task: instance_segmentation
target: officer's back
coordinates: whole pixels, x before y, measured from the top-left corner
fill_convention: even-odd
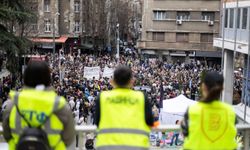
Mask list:
[[[149,103],[146,99],[143,93],[138,91],[134,91],[130,89],[133,85],[132,72],[129,67],[121,66],[114,71],[114,76],[112,82],[114,89],[111,91],[105,91],[101,93],[99,98],[96,104],[96,115],[95,120],[98,127],[98,132],[97,141],[96,145],[98,150],[124,150],[131,149],[135,150],[148,149],[149,147],[149,134],[150,128],[148,127],[153,125],[153,120],[152,111]]]
[[[40,145],[50,148],[58,150],[63,150],[72,143],[74,136],[74,126],[73,121],[72,114],[64,98],[60,97],[49,87],[51,82],[50,70],[45,62],[38,61],[34,61],[29,63],[24,73],[24,82],[25,86],[21,92],[10,91],[10,98],[11,100],[6,109],[4,113],[3,121],[4,137],[9,144],[9,150],[20,149],[25,149],[40,147],[36,145],[42,144]],[[33,137],[36,139],[41,139],[40,144],[39,142],[35,143],[28,137]],[[40,136],[44,136],[43,139],[40,137],[36,137],[35,133]]]
[[[188,110],[184,117],[185,118],[182,124],[183,132],[185,136],[184,149],[191,150],[232,150],[238,148],[235,140],[236,134],[236,129],[235,124],[236,116],[232,107],[229,105],[219,101],[220,95],[223,89],[223,76],[215,72],[208,72],[202,80],[202,85],[201,87],[203,98],[201,101],[196,104],[191,106]]]

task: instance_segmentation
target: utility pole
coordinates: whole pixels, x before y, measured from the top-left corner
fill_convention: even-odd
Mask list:
[[[55,50],[56,46],[55,41],[55,16],[53,19],[53,59],[55,62]]]
[[[52,24],[53,28],[53,59],[55,62],[55,51],[56,47],[55,38],[55,29],[56,17],[57,17],[61,14],[58,12],[57,11],[54,15],[53,22],[53,26]]]
[[[116,54],[118,65],[119,63],[119,58],[120,60],[119,51],[119,44],[120,40],[119,35],[119,22],[116,27],[117,31],[117,54]]]

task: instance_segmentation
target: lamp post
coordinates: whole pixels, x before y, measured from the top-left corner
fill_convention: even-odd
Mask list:
[[[117,34],[117,52],[116,56],[118,64],[119,64],[119,58],[120,60],[119,51],[120,51],[119,48],[119,44],[120,40],[119,35],[119,22],[116,26]]]
[[[56,61],[55,56],[56,45],[55,40],[55,28],[56,18],[61,14],[58,12],[56,12],[54,17],[53,20],[53,57],[54,63]],[[59,57],[59,62],[58,66],[59,74],[60,84],[62,80],[61,77],[61,63],[60,52],[60,50],[58,55]]]
[[[57,12],[56,11],[55,16],[53,19],[53,59],[55,62],[55,51],[56,47],[55,38],[55,29],[56,17],[60,15],[60,14],[61,13]]]

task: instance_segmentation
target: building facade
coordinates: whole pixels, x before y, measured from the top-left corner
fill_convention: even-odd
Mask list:
[[[217,50],[213,46],[213,37],[217,37],[219,33],[220,25],[220,0],[191,0],[187,1],[183,0],[144,0],[143,5],[142,23],[141,38],[137,45],[141,52],[141,53],[156,54],[160,56],[165,55],[169,56],[173,55],[191,56],[200,51],[207,52],[211,52]]]
[[[120,39],[124,41],[136,41],[139,35],[139,24],[141,16],[141,0],[23,0],[24,5],[35,14],[36,14],[37,18],[33,20],[31,25],[26,30],[26,36],[33,40],[35,49],[42,49],[46,51],[46,49],[53,49],[54,38],[55,36],[56,47],[56,51],[62,48],[70,52],[75,49],[90,49],[99,50],[104,49],[108,45],[116,45],[116,27],[117,23],[120,23]]]
[[[93,42],[88,40],[83,37],[93,37],[98,36],[97,33],[104,33],[100,31],[101,17],[104,13],[103,6],[105,2],[97,0],[47,0],[23,0],[24,6],[31,11],[37,16],[32,22],[26,30],[26,36],[30,38],[34,43],[36,49],[41,49],[44,51],[53,49],[54,37],[56,44],[56,52],[60,49],[64,49],[68,52],[80,47],[84,47],[85,40],[89,43],[87,48],[93,48]]]
[[[237,63],[235,63],[237,59],[241,61],[243,65],[239,66],[243,68],[244,77],[243,78],[243,87],[241,93],[241,101],[249,106],[250,106],[250,82],[249,84],[250,72],[249,70],[250,66],[250,58],[249,60],[250,48],[249,46],[250,42],[250,0],[228,0],[223,2],[223,18],[221,28],[221,36],[218,38],[214,38],[214,46],[220,49],[222,49],[223,55],[224,68],[223,71],[225,79],[224,91],[222,97],[223,100],[229,103],[233,102],[233,81],[235,80],[233,75],[238,68]],[[250,118],[249,118],[248,122],[250,122]]]

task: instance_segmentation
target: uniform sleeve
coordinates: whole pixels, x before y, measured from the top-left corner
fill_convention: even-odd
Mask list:
[[[153,126],[154,125],[154,121],[153,117],[152,108],[149,101],[148,100],[146,93],[145,95],[144,93],[145,103],[145,116],[146,124],[149,126]]]
[[[96,102],[95,109],[96,113],[95,111],[95,117],[94,115],[95,119],[94,117],[95,121],[96,122],[94,122],[97,127],[99,126],[100,118],[100,95],[98,95]]]
[[[9,125],[9,121],[10,113],[12,109],[14,104],[13,103],[11,100],[5,101],[9,104],[6,105],[6,107],[3,112],[3,134],[4,138],[7,142],[12,139],[10,126]]]
[[[74,140],[75,136],[75,127],[73,118],[72,113],[68,105],[64,105],[64,107],[55,112],[55,115],[58,116],[58,117],[63,124],[64,128],[64,129],[61,134],[63,142],[64,142],[67,147],[71,145]]]
[[[184,118],[182,122],[181,123],[181,127],[183,135],[186,137],[188,136],[189,123],[187,122],[189,122],[188,109],[184,115]]]

